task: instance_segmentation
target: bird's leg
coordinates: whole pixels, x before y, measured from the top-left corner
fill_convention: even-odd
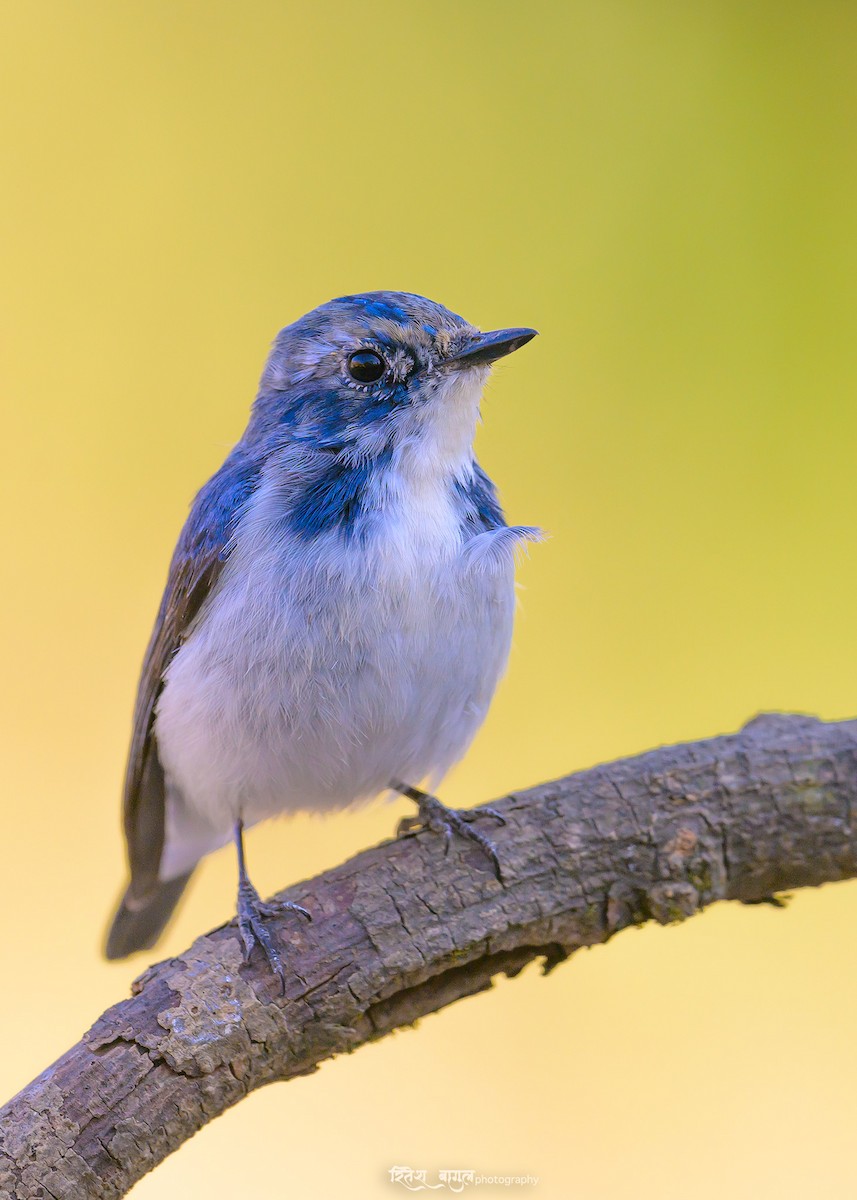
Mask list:
[[[471,810],[453,810],[444,805],[434,796],[399,780],[394,780],[389,784],[392,789],[417,803],[419,810],[417,817],[403,818],[397,829],[397,836],[406,836],[421,829],[428,829],[443,834],[447,854],[454,832],[476,843],[490,860],[497,879],[502,882],[501,866],[495,844],[483,834],[472,827],[471,822],[487,815],[501,824],[506,824],[505,818],[493,808],[485,806]]]
[[[275,916],[292,909],[311,921],[311,914],[300,905],[290,901],[263,902],[249,878],[246,868],[243,837],[243,821],[239,817],[234,832],[238,861],[238,893],[237,904],[238,926],[244,945],[244,960],[249,962],[254,945],[259,945],[263,951],[273,972],[280,981],[282,993],[285,994],[285,972],[280,955],[265,924],[265,918]]]

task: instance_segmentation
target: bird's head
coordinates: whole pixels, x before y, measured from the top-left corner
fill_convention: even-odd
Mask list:
[[[283,435],[339,450],[364,460],[398,451],[427,463],[455,469],[462,456],[470,453],[482,391],[493,361],[517,349],[536,335],[533,329],[515,328],[483,333],[441,305],[417,295],[394,292],[374,292],[342,297],[320,306],[280,332],[266,364],[247,437],[275,442]]]

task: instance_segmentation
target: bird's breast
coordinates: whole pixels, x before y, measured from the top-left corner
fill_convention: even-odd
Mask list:
[[[509,534],[509,529],[468,538],[463,530],[452,489],[419,479],[408,486],[389,487],[363,528],[347,535],[339,528],[306,540],[291,531],[276,500],[276,488],[263,485],[239,526],[234,548],[217,587],[169,669],[158,709],[157,732],[165,767],[192,802],[263,816],[285,808],[338,806],[381,791],[392,777],[418,780],[445,771],[463,752],[483,719],[509,650],[514,604],[512,544],[497,555],[473,551],[486,536]]]

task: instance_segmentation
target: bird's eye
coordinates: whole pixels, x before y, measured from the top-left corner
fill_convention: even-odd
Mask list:
[[[385,370],[385,362],[379,354],[370,350],[360,350],[351,354],[348,359],[348,371],[356,381],[363,383],[370,383],[375,382],[381,378]]]

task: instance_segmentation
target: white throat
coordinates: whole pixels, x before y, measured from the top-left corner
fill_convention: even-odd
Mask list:
[[[469,477],[472,472],[473,444],[480,413],[480,404],[485,384],[490,371],[489,367],[478,367],[455,372],[441,380],[431,401],[420,406],[413,414],[413,423],[406,436],[400,443],[395,455],[399,472],[416,483],[431,480],[447,482],[452,479]]]

